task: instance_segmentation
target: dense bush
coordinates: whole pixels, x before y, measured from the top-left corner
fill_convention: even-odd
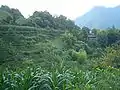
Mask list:
[[[87,59],[87,54],[85,50],[81,49],[81,50],[78,51],[80,52],[73,51],[72,54],[72,60],[79,62],[81,64],[83,64]]]

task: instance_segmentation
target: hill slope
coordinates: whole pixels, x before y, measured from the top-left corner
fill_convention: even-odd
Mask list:
[[[120,28],[120,11],[119,13],[120,9],[120,6],[118,6],[113,8],[99,7],[95,7],[85,14],[83,16],[76,18],[75,23],[80,26],[86,26],[90,28],[98,28],[102,29],[110,27],[114,25],[115,27]]]

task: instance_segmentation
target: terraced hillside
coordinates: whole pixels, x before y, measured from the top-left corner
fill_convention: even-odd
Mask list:
[[[42,43],[46,43],[46,45],[48,41],[49,42],[53,40],[57,37],[58,37],[66,31],[63,30],[47,29],[32,27],[28,26],[24,26],[8,25],[0,25],[0,39],[1,37],[3,41],[4,40],[12,45],[12,46],[16,47],[19,54],[20,56],[20,54],[24,54],[25,57],[28,57],[30,53],[31,54],[36,53],[36,55],[38,51],[39,53],[39,48],[43,46],[41,46]]]

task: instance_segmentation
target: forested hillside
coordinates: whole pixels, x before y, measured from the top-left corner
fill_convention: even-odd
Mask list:
[[[45,11],[35,11],[32,15],[27,18],[24,17],[18,9],[13,9],[6,6],[1,6],[0,9],[0,90],[119,90],[120,88],[120,30],[114,27],[110,27],[106,30],[92,29],[92,30],[86,27],[81,28],[76,25],[73,21],[62,15],[58,16],[52,16],[49,12]]]

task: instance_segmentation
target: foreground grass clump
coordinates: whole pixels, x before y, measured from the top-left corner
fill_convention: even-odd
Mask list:
[[[105,69],[98,69],[100,68],[93,69],[90,71],[86,71],[78,70],[80,71],[74,70],[68,70],[62,69],[61,72],[59,70],[55,69],[54,70],[49,72],[50,71],[41,70],[43,69],[36,67],[38,68],[27,68],[22,70],[18,70],[14,71],[6,69],[5,71],[1,72],[0,77],[0,90],[119,90],[120,88],[120,70],[109,67]]]

